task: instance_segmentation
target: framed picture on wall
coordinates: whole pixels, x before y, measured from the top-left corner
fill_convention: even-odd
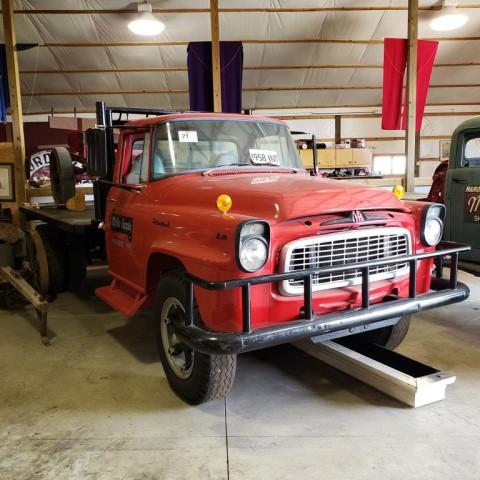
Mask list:
[[[451,140],[440,140],[439,143],[439,157],[440,161],[449,160],[450,152]]]
[[[0,164],[0,202],[11,202],[15,201],[14,171],[14,167],[13,163],[8,163],[4,164]]]

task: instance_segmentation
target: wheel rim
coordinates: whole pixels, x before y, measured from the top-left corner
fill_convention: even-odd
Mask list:
[[[169,297],[164,303],[162,307],[161,318],[161,337],[164,351],[168,362],[175,375],[183,380],[188,379],[192,373],[194,362],[194,352],[184,344],[180,342],[175,333],[174,327],[174,323],[180,324],[185,323],[185,309],[179,300],[173,297]]]
[[[37,231],[30,231],[30,240],[29,245],[30,249],[29,254],[30,267],[33,275],[33,282],[35,287],[42,295],[46,295],[48,293],[49,285],[49,279],[48,262],[44,245]]]

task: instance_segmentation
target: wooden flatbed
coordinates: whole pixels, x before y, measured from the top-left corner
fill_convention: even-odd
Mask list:
[[[76,234],[85,234],[88,230],[92,228],[92,224],[95,214],[93,204],[87,204],[87,208],[83,211],[73,211],[57,207],[53,205],[43,206],[39,208],[35,208],[30,206],[26,206],[20,207],[20,212],[27,221],[38,220],[42,221],[46,223],[53,224],[58,228],[66,232]]]

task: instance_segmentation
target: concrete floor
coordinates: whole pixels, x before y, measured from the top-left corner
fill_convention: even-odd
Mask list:
[[[408,408],[287,345],[239,357],[236,383],[228,398],[197,407],[189,407],[176,398],[168,386],[148,331],[149,317],[144,314],[129,322],[87,293],[82,298],[71,294],[62,294],[52,306],[49,318],[52,335],[56,335],[50,347],[41,346],[30,310],[0,311],[0,480],[75,479],[107,480],[186,479],[409,479],[479,479],[480,470],[480,280],[468,275],[461,275],[472,287],[472,298],[462,304],[419,315],[400,351],[436,367],[457,373],[457,383],[448,388],[446,401],[415,410]]]

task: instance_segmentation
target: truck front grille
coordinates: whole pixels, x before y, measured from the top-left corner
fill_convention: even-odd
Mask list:
[[[280,271],[286,272],[353,264],[404,256],[411,253],[411,243],[409,231],[402,228],[390,227],[349,231],[306,238],[301,240],[292,241],[284,246],[281,254]],[[350,270],[352,271],[312,275],[312,287],[313,291],[356,285],[361,283],[361,270]],[[408,263],[404,262],[398,264],[377,266],[369,268],[370,282],[394,278],[406,274],[409,270]],[[280,282],[280,292],[285,295],[303,295],[303,278]]]

